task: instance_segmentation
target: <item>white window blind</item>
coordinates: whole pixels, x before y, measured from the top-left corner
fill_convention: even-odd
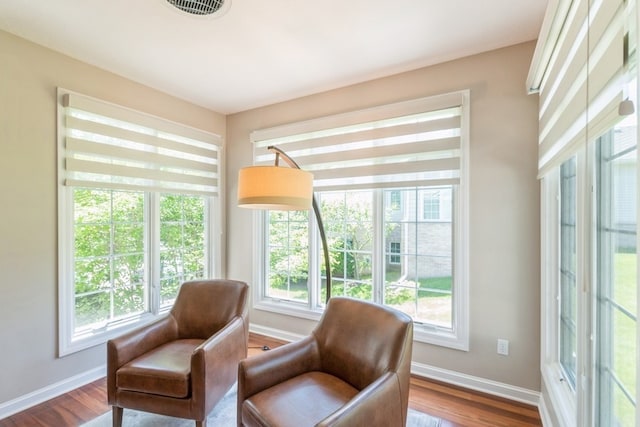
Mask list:
[[[296,161],[302,168],[314,174],[314,188],[320,191],[343,189],[378,188],[456,184],[460,182],[461,136],[467,131],[468,114],[463,114],[463,109],[468,108],[469,91],[462,91],[453,93],[408,101],[256,131],[251,134],[255,152],[255,163],[259,165],[273,164],[275,155],[267,150],[268,145],[278,146]]]
[[[97,188],[109,188],[194,194],[213,196],[218,193],[219,153],[222,143],[220,136],[85,96],[59,89],[64,111],[62,115],[64,144],[61,155],[64,185]]]
[[[540,92],[539,129],[539,177],[569,158],[589,139],[595,138],[604,132],[616,118],[618,105],[623,100],[624,41],[626,8],[630,6],[621,0],[577,0],[570,2],[562,1],[549,32],[556,32],[545,41],[545,46],[554,46],[545,53],[545,58],[534,60],[528,84],[531,92]]]

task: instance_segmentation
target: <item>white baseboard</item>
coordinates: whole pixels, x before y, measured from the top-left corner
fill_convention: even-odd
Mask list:
[[[106,374],[106,365],[101,366],[39,389],[27,394],[6,402],[0,403],[0,420],[19,412],[73,390],[105,376]]]
[[[281,330],[263,326],[250,323],[250,327],[249,328],[250,332],[265,336],[272,337],[284,341],[290,342],[297,341],[305,337],[305,335],[294,334]]]
[[[485,393],[538,407],[540,400],[540,394],[539,392],[479,377],[469,375],[424,364],[413,362],[411,370],[413,374],[440,381],[450,384]]]
[[[540,393],[538,392],[482,378],[469,375],[424,364],[413,362],[411,370],[413,374],[440,381],[446,383],[520,402],[534,406],[539,408],[540,398]],[[255,333],[272,337],[285,341],[295,341],[303,338],[303,335],[292,334],[284,331],[259,325],[251,324],[250,331]]]

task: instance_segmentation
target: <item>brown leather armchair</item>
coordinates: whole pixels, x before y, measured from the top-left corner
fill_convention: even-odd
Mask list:
[[[246,283],[229,280],[204,280],[187,282],[182,285],[173,307],[168,315],[149,325],[107,342],[107,378],[108,400],[113,412],[113,427],[122,425],[123,408],[127,408],[196,420],[196,426],[205,426],[207,416],[214,406],[236,381],[238,362],[247,356],[248,334],[248,287]]]
[[[330,300],[321,320],[311,335],[299,341],[287,344],[263,354],[241,361],[238,368],[238,426],[252,427],[257,426],[303,427],[310,426],[349,426],[384,427],[405,426],[407,418],[413,331],[413,324],[409,316],[390,308],[359,300],[339,297]]]

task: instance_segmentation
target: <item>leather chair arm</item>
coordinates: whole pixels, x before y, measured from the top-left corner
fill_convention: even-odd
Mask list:
[[[245,325],[247,319],[237,316],[207,340],[194,350],[191,361],[192,401],[192,407],[194,411],[204,409],[203,413],[198,415],[205,416],[228,390],[227,385],[235,383],[239,361],[247,356],[248,338]]]
[[[115,373],[120,367],[139,356],[177,337],[177,325],[174,319],[170,314],[149,324],[118,337],[107,342],[107,364],[108,400],[110,404],[115,404]]]
[[[403,427],[406,422],[406,414],[403,414],[399,380],[396,373],[388,372],[379,378],[357,394],[348,403],[316,425],[316,427],[340,427],[367,426]]]
[[[146,352],[167,342],[177,339],[177,326],[173,317],[168,315],[149,324],[125,334],[117,338],[108,341],[108,354],[111,353],[116,357],[115,361],[118,368]]]
[[[238,367],[238,396],[239,408],[243,401],[257,393],[282,382],[306,372],[320,370],[321,367],[317,342],[312,335],[295,342],[289,343],[259,355],[241,361]]]

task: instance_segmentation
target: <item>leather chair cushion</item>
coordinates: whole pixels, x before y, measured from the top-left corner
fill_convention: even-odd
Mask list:
[[[178,398],[185,398],[190,396],[190,371],[191,356],[195,348],[199,346],[204,340],[200,339],[184,339],[170,342],[158,347],[122,366],[116,373],[116,384],[118,389],[149,393]]]
[[[300,375],[256,394],[243,402],[242,407],[242,419],[244,426],[264,426],[295,427],[315,425],[332,413],[342,407],[356,395],[359,391],[349,384],[334,376],[321,372],[315,371]]]

